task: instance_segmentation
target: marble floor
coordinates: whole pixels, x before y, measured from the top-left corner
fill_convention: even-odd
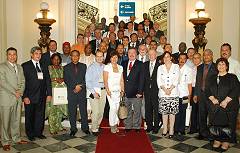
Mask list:
[[[59,153],[94,153],[97,141],[97,137],[90,135],[85,135],[80,129],[77,133],[75,137],[69,137],[68,132],[64,132],[57,134],[59,135],[51,136],[46,125],[45,126],[44,135],[47,136],[47,139],[38,139],[28,144],[22,145],[13,145],[8,153],[52,153],[50,152]],[[212,153],[214,152],[211,147],[211,145],[208,141],[195,139],[197,135],[185,135],[183,139],[180,141],[175,138],[173,139],[163,138],[161,135],[161,131],[157,134],[148,134],[153,146],[155,153],[180,153],[184,152],[189,153],[187,152],[196,153]],[[227,151],[230,153],[240,153],[240,144],[235,144]],[[24,130],[22,130],[23,139],[27,140]],[[3,150],[0,144],[0,153],[5,153]],[[24,125],[21,126],[24,127]]]

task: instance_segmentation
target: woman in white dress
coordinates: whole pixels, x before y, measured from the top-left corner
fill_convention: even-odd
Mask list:
[[[163,132],[162,136],[166,136],[168,129],[168,119],[169,121],[169,138],[173,138],[174,130],[175,116],[179,111],[179,94],[177,84],[178,86],[179,78],[179,67],[178,65],[173,63],[172,60],[172,56],[170,52],[164,52],[162,56],[163,57],[162,61],[163,65],[159,66],[157,74],[157,82],[159,89],[159,111],[161,115],[162,113],[163,127]]]
[[[109,123],[111,128],[111,132],[114,133],[118,132],[117,126],[119,122],[118,115],[118,110],[121,96],[123,96],[124,92],[124,88],[123,73],[122,75],[123,70],[122,66],[121,66],[117,64],[118,58],[118,53],[116,52],[112,52],[110,55],[110,63],[104,67],[103,77],[104,79],[104,84],[107,92],[107,96],[110,108],[109,113]]]

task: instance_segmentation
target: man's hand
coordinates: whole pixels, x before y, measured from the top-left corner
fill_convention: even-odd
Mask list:
[[[221,102],[220,105],[221,107],[225,109],[228,104],[225,100]]]
[[[21,95],[20,91],[17,90],[15,94],[16,99],[19,99],[20,98],[22,94]]]
[[[26,97],[26,98],[23,99],[23,101],[26,105],[30,104],[30,99]]]
[[[82,89],[81,85],[76,85],[75,90],[74,88],[74,93],[79,93]]]
[[[194,96],[193,98],[193,102],[196,103],[198,102],[198,96]]]

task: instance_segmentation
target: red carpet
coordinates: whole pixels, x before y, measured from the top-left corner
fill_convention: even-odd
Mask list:
[[[154,153],[151,143],[151,142],[143,129],[141,129],[140,133],[136,133],[133,129],[129,132],[125,133],[123,128],[120,128],[120,132],[119,132],[116,134],[112,134],[110,131],[109,125],[107,123],[108,127],[107,129],[106,125],[106,121],[105,119],[101,125],[105,125],[101,131],[100,135],[98,137],[96,149],[96,153]]]

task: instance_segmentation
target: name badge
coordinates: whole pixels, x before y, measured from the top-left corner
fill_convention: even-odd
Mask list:
[[[38,72],[37,75],[39,80],[43,80],[43,73],[42,72]]]

